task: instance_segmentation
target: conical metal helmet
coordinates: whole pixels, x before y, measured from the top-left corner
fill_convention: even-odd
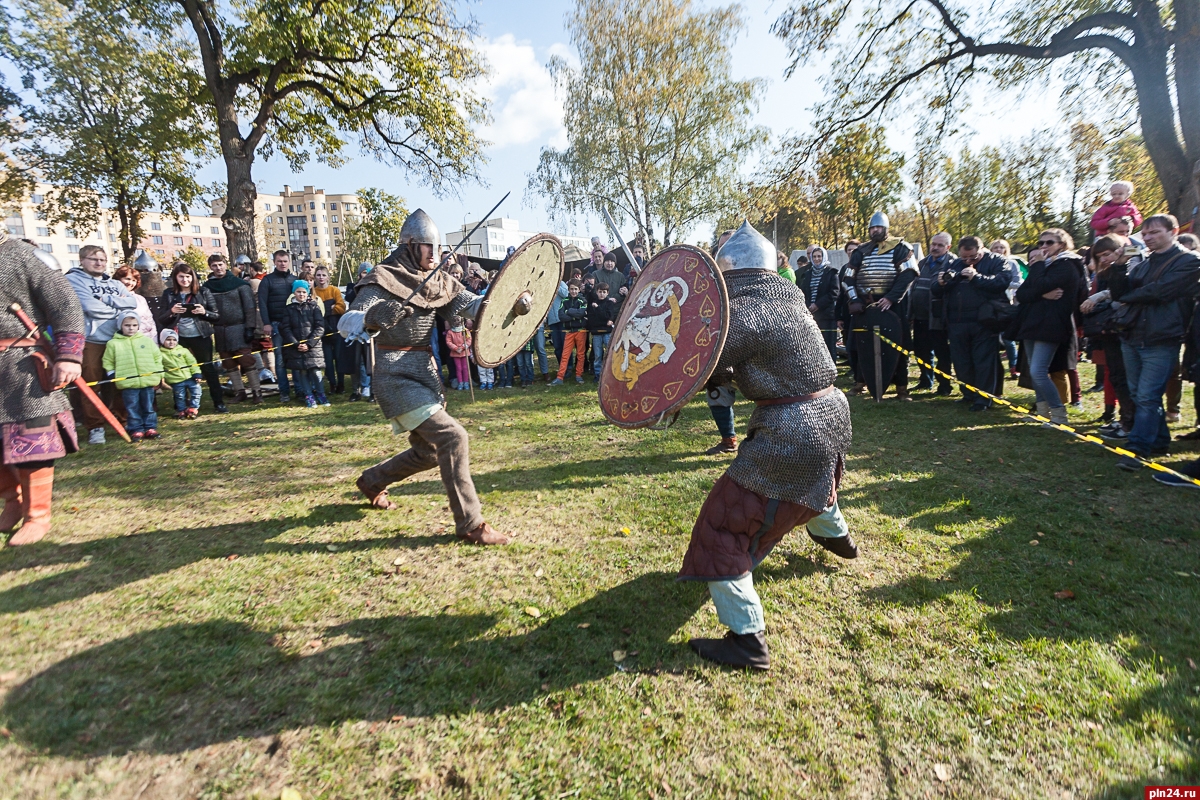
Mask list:
[[[134,268],[140,271],[151,271],[158,270],[159,266],[156,260],[145,250],[141,250],[139,254],[133,263]]]
[[[440,237],[438,228],[430,216],[422,209],[418,208],[408,216],[402,226],[400,236],[401,244],[414,243],[430,244],[436,248],[440,243]]]
[[[716,258],[718,266],[722,272],[745,269],[777,270],[777,251],[774,245],[761,234],[746,220],[718,251]]]
[[[245,254],[239,254],[234,260],[234,264],[243,266],[251,263],[251,260],[249,256]]]
[[[34,255],[49,268],[62,273],[61,265],[54,255],[38,247],[34,251]]]
[[[886,229],[890,227],[888,216],[883,212],[879,210],[875,211],[870,220],[868,227],[882,227]]]

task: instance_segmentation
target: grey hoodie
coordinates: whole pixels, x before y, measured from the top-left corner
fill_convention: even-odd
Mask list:
[[[108,342],[119,329],[120,311],[137,311],[137,299],[121,282],[106,275],[93,276],[81,268],[73,268],[66,273],[66,278],[79,298],[85,316],[85,338],[87,342],[104,344]]]

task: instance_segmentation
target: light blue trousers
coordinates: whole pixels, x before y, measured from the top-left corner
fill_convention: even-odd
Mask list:
[[[708,587],[720,622],[737,634],[759,633],[765,630],[764,614],[761,601],[753,585],[752,574],[748,574],[737,579],[708,582]],[[808,532],[817,537],[834,538],[849,535],[848,526],[836,502],[819,515],[807,523]]]

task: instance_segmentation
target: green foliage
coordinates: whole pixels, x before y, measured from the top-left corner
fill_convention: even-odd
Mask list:
[[[17,158],[16,149],[22,134],[22,124],[19,117],[19,97],[0,81],[0,208],[7,208],[20,203],[34,187],[35,183],[31,169]],[[0,23],[4,18],[0,16]]]
[[[196,164],[212,154],[211,131],[195,105],[203,85],[192,71],[189,49],[171,32],[140,29],[121,11],[101,12],[82,3],[70,8],[52,0],[19,0],[13,35],[5,54],[20,68],[29,101],[23,113],[35,135],[20,148],[20,156],[54,187],[47,192],[43,209],[51,223],[65,223],[81,232],[98,230],[102,206],[115,209],[121,224],[120,239],[126,260],[131,258],[143,233],[139,222],[144,211],[154,208],[180,217],[203,193],[195,178]]]
[[[344,215],[345,224],[341,250],[343,260],[353,271],[360,262],[379,263],[399,242],[399,234],[404,221],[409,213],[403,198],[376,188],[362,188],[357,191],[358,202],[361,212],[354,220],[351,215]]]
[[[778,230],[778,248],[784,252],[814,243],[837,249],[849,238],[865,238],[867,223],[875,210],[894,212],[903,188],[901,173],[906,157],[888,147],[883,129],[861,124],[845,128],[830,141],[813,141],[795,138],[785,140],[769,160],[759,179],[744,188],[750,220],[769,237]],[[740,220],[726,215],[718,229],[734,226]]]
[[[176,260],[181,260],[185,262],[194,269],[202,281],[206,279],[208,274],[207,255],[204,251],[197,247],[193,244],[189,244],[187,248],[183,252]]]
[[[828,138],[847,123],[870,119],[885,121],[906,119],[910,108],[943,139],[953,134],[960,119],[983,100],[980,91],[987,88],[1024,92],[1049,89],[1056,74],[1066,96],[1078,104],[1106,106],[1111,121],[1134,109],[1168,205],[1178,214],[1190,216],[1198,201],[1191,170],[1200,148],[1200,0],[1172,0],[1171,4],[1122,0],[1016,0],[1001,6],[949,0],[833,0],[791,0],[771,29],[788,44],[793,59],[788,73],[818,55],[832,65],[824,84],[826,100],[815,111],[819,136]]]
[[[737,207],[736,175],[748,154],[765,140],[765,132],[749,123],[765,84],[760,80],[735,80],[731,75],[730,46],[743,24],[737,5],[697,11],[689,0],[578,0],[567,22],[581,62],[575,69],[558,57],[549,64],[556,84],[565,97],[564,118],[569,144],[565,150],[543,148],[537,170],[529,177],[528,190],[546,198],[552,218],[611,208],[616,218],[632,219],[651,239],[656,238],[655,225],[661,226],[662,240],[668,242],[699,219],[714,217]]]

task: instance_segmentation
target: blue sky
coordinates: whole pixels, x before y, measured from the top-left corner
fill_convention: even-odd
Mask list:
[[[522,229],[608,237],[599,220],[582,218],[573,225],[550,225],[540,198],[526,196],[527,177],[536,166],[541,148],[546,145],[564,146],[560,106],[545,66],[552,54],[571,54],[565,21],[571,2],[489,0],[464,6],[478,20],[480,40],[494,73],[484,93],[491,98],[494,122],[482,135],[494,143],[486,152],[489,160],[482,170],[484,185],[473,183],[462,185],[458,194],[437,198],[429,188],[409,179],[403,171],[349,151],[353,158],[338,170],[312,162],[297,176],[281,158],[255,164],[255,176],[260,186],[274,193],[284,184],[311,184],[333,192],[353,191],[363,186],[375,186],[404,197],[411,208],[422,207],[432,214],[443,231],[456,229],[466,220],[477,219],[508,190],[513,194],[498,213],[520,220]],[[733,59],[735,77],[764,77],[770,82],[756,119],[777,137],[809,128],[810,107],[819,100],[824,64],[809,65],[784,81],[787,53],[783,43],[769,33],[769,26],[785,7],[783,0],[749,0],[742,5],[747,26],[735,45]],[[1008,108],[1003,123],[989,124],[987,117],[979,121],[977,137],[988,141],[1018,137],[1032,128],[1035,116],[1019,104]],[[213,163],[201,175],[205,182],[224,180],[223,164]],[[697,231],[686,238],[707,237],[707,231]],[[902,136],[892,146],[903,149]]]

